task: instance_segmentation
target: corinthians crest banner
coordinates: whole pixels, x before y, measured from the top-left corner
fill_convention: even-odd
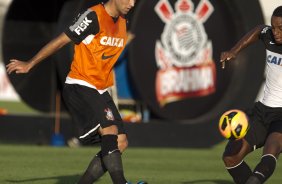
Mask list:
[[[158,101],[161,105],[186,98],[209,95],[215,91],[216,73],[212,52],[212,42],[209,40],[203,24],[210,16],[214,10],[212,4],[207,0],[201,0],[196,8],[191,0],[177,0],[173,7],[167,0],[160,0],[155,7],[155,11],[159,17],[165,24],[160,40],[156,40],[155,55],[158,68],[156,79],[156,92]]]
[[[155,118],[174,120],[179,120],[194,124],[206,122],[210,122],[222,113],[231,108],[246,108],[252,105],[263,80],[264,66],[264,51],[256,46],[243,51],[233,62],[227,63],[226,68],[222,70],[219,60],[221,52],[229,49],[239,40],[241,36],[255,26],[263,23],[263,18],[258,1],[252,0],[244,2],[235,0],[141,0],[135,9],[133,18],[131,20],[131,31],[136,35],[129,48],[129,72],[135,88],[142,102],[146,104]]]
[[[231,108],[247,108],[251,106],[256,98],[259,89],[264,78],[265,57],[263,48],[257,45],[245,50],[232,62],[226,64],[226,68],[222,70],[219,61],[220,53],[231,48],[241,36],[255,26],[264,23],[260,3],[256,0],[241,1],[235,0],[140,0],[129,16],[130,30],[136,36],[129,46],[129,53],[128,72],[134,89],[137,93],[138,101],[147,105],[153,117],[162,119],[177,120],[187,123],[207,122]],[[39,29],[43,26],[50,27],[50,23],[59,30],[63,29],[66,22],[63,15],[69,15],[70,11],[78,7],[74,1],[73,5],[70,1],[61,1],[61,5],[68,2],[67,8],[57,9],[66,5],[51,8],[54,14],[63,17],[41,17],[42,11],[31,11],[23,17],[21,0],[14,0],[9,8],[5,17],[2,40],[3,58],[5,64],[9,64],[9,59],[15,57],[23,58],[34,53],[36,48],[52,35],[45,32],[51,29]],[[12,75],[8,76],[16,91],[25,102],[36,109],[45,111],[51,109],[50,103],[56,87],[56,77],[52,77],[56,69],[60,79],[64,80],[64,71],[68,71],[67,66],[64,62],[53,62],[61,59],[65,59],[71,56],[71,49],[65,48],[60,56],[50,58],[45,62],[28,75],[18,76]],[[41,10],[36,8],[37,4],[27,4],[25,6],[32,6],[34,10]],[[19,27],[26,31],[14,32]],[[45,88],[50,90],[41,90],[43,83]],[[83,0],[79,4],[88,2]]]

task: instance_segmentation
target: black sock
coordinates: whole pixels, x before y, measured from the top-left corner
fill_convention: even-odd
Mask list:
[[[266,154],[268,155],[263,155],[260,162],[256,167],[254,170],[253,175],[257,177],[261,182],[262,183],[266,181],[273,173],[275,169],[276,165],[276,157],[270,154]]]
[[[127,183],[126,180],[124,176],[123,167],[122,163],[121,154],[118,148],[117,144],[117,135],[105,135],[103,136],[102,137],[101,148],[102,148],[101,152],[102,154],[102,158],[103,162],[109,173],[113,182],[113,184],[125,184]]]
[[[262,184],[262,183],[255,175],[251,175],[253,176],[250,176],[245,184]]]
[[[231,167],[227,168],[227,169],[229,173],[232,177],[235,183],[238,184],[245,184],[247,180],[252,174],[252,172],[249,166],[243,161],[241,163],[233,167]]]
[[[88,167],[80,179],[78,183],[79,184],[92,184],[93,182],[98,180],[107,170],[102,161],[101,151],[97,153],[90,163]]]
[[[124,176],[123,168],[122,165],[121,154],[119,152],[115,152],[103,157],[103,160],[105,164],[108,169],[110,175],[114,184],[125,184],[127,182]]]

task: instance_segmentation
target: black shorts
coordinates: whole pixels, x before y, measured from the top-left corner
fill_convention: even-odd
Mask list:
[[[246,112],[249,118],[250,128],[245,137],[246,140],[254,150],[258,148],[263,147],[267,137],[270,133],[277,132],[282,133],[282,108],[274,108],[266,106],[260,102],[256,102],[254,106],[250,112]]]
[[[63,92],[63,98],[73,120],[80,126],[82,130],[80,133],[79,138],[81,142],[86,144],[100,142],[100,136],[98,132],[99,127],[105,128],[115,124],[118,128],[118,134],[125,134],[125,132],[123,124],[122,119],[112,98],[108,92],[101,94],[95,89],[80,85],[74,84],[65,84]]]

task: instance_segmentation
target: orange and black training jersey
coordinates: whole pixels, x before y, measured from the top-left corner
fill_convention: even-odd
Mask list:
[[[65,33],[75,44],[73,61],[71,67],[68,77],[84,81],[92,85],[99,90],[105,89],[113,85],[113,67],[125,46],[127,37],[126,32],[126,21],[124,17],[120,16],[115,19],[108,14],[102,4],[100,4],[90,8],[76,18],[73,24],[69,26]]]

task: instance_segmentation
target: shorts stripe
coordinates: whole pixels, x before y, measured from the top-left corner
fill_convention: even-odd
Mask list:
[[[86,137],[93,132],[97,130],[100,126],[100,124],[98,124],[98,125],[83,135],[78,138],[82,139]]]

